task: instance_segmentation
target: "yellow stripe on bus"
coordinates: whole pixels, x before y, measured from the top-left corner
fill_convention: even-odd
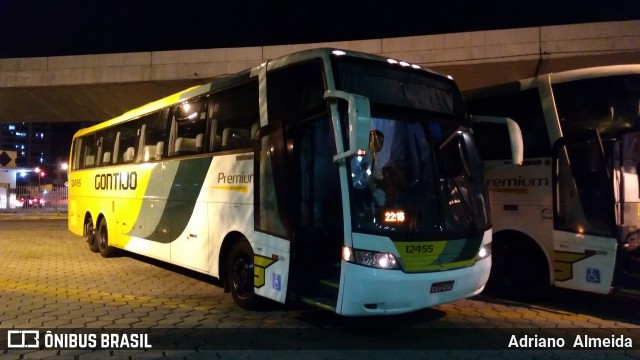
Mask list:
[[[243,192],[248,192],[248,186],[244,185],[245,186],[212,186],[211,188],[226,190],[236,191]]]

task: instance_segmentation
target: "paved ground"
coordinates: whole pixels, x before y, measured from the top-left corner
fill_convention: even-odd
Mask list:
[[[0,217],[0,354],[6,359],[90,359],[107,357],[118,359],[184,358],[188,359],[275,358],[347,359],[482,358],[603,358],[640,357],[640,311],[636,299],[594,295],[568,291],[554,291],[548,299],[531,304],[496,299],[486,295],[400,316],[376,318],[346,318],[297,304],[273,307],[264,311],[250,312],[238,308],[214,279],[131,255],[105,259],[90,252],[82,239],[68,232],[64,219],[51,220],[41,216],[12,219],[8,216]],[[51,330],[60,344],[73,345],[72,339],[90,341],[94,335],[99,348],[102,334],[118,334],[118,345],[125,338],[132,344],[137,333],[147,336],[152,347],[144,350],[28,349],[7,349],[8,342],[16,343],[17,330],[39,330],[41,346],[47,330]],[[608,339],[631,339],[634,349],[623,351],[601,348],[595,351],[575,351],[563,349],[507,349],[513,334],[516,339],[568,339],[565,348],[571,348],[576,337],[587,335]]]

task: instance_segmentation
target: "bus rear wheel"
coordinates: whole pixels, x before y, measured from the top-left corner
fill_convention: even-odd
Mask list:
[[[114,256],[116,252],[115,248],[109,245],[108,234],[108,230],[106,222],[104,219],[101,219],[98,224],[97,230],[95,234],[95,242],[97,243],[98,249],[102,257],[106,258]]]
[[[90,217],[85,225],[85,226],[87,237],[87,241],[89,248],[91,252],[95,253],[99,252],[98,243],[96,240],[95,228],[94,228],[92,219]]]
[[[254,254],[250,245],[244,238],[233,246],[229,254],[227,266],[227,281],[234,300],[238,305],[245,309],[252,310],[259,308],[262,304],[261,297],[255,294],[254,287],[254,265],[253,258]]]

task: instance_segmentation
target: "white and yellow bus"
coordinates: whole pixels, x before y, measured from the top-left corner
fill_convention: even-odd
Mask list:
[[[405,313],[481,293],[489,276],[491,231],[482,167],[470,131],[462,96],[453,80],[413,65],[382,57],[331,49],[315,49],[277,58],[247,71],[178,93],[76,133],[72,144],[69,175],[69,230],[88,239],[89,248],[107,258],[119,248],[221,278],[239,306],[253,309],[265,297],[282,303],[293,297],[345,315],[368,315]]]
[[[524,142],[524,161],[522,166],[509,166],[510,146],[504,127],[481,123],[474,129],[480,152],[487,166],[485,176],[490,198],[494,234],[493,247],[493,266],[489,284],[507,295],[535,296],[552,286],[607,294],[613,290],[636,292],[640,286],[640,239],[637,234],[640,223],[639,171],[640,164],[640,65],[620,65],[560,72],[464,92],[471,114],[507,117],[513,119],[521,129]]]

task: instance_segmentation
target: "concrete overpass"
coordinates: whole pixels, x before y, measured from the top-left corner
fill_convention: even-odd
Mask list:
[[[453,76],[464,89],[532,76],[543,73],[592,66],[640,62],[640,20],[526,28],[340,42],[216,49],[26,58],[0,59],[0,123],[22,122],[101,121],[119,115],[128,110],[192,85],[199,84],[258,65],[265,60],[303,49],[318,47],[336,47],[378,54],[415,63]]]

